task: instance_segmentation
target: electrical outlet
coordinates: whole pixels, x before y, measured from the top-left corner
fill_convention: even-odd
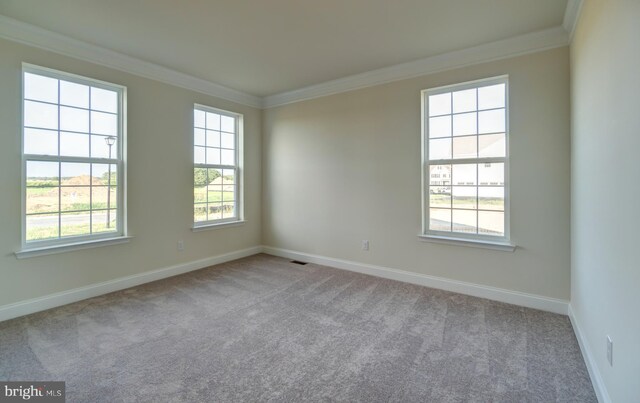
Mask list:
[[[607,359],[611,367],[613,364],[613,356],[612,358],[613,352],[613,343],[611,338],[608,334],[607,337]]]
[[[178,252],[179,251],[184,251],[184,244],[183,240],[178,240],[177,245]]]
[[[369,251],[370,247],[370,245],[369,240],[363,240],[362,243],[362,250],[365,251]]]

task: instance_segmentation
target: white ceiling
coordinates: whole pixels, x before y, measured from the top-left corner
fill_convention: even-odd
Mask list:
[[[259,97],[277,94],[347,76],[561,26],[568,0],[45,0],[0,0],[0,14],[42,28],[134,57]]]

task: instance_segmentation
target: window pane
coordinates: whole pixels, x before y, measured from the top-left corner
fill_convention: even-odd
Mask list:
[[[47,215],[35,215],[26,217],[26,240],[29,241],[41,240],[55,238],[59,237],[59,219],[58,214],[51,214]]]
[[[26,186],[57,186],[59,183],[59,167],[58,162],[30,161],[27,161],[26,170]]]
[[[91,188],[92,195],[91,204],[91,209],[110,209],[117,208],[117,186],[95,186]]]
[[[111,175],[111,185],[115,185],[117,178],[117,165],[113,164],[92,164],[92,179],[91,181],[93,186],[99,186],[108,185],[109,171]]]
[[[208,212],[208,220],[217,220],[222,218],[222,203],[209,203],[207,204]]]
[[[451,165],[431,165],[429,172],[429,181],[430,185],[439,186],[447,186],[451,184]]]
[[[70,163],[63,162],[61,165],[61,186],[68,186],[89,185],[91,181],[90,172],[90,163]]]
[[[27,154],[52,155],[58,155],[58,134],[56,131],[35,129],[30,129],[24,128],[24,152]]]
[[[70,82],[62,80],[60,82],[60,104],[78,107],[88,109],[89,107],[89,87],[85,85]]]
[[[60,156],[66,156],[89,157],[89,135],[85,134],[77,133],[60,132]]]
[[[116,229],[115,221],[116,214],[108,214],[106,210],[99,210],[97,211],[91,211],[91,232],[96,233],[110,231],[115,231]],[[109,216],[110,225],[107,227],[107,216]]]
[[[194,222],[198,222],[207,221],[207,212],[206,203],[202,203],[204,204],[195,204],[194,207]]]
[[[429,140],[429,160],[451,159],[451,138],[441,139]]]
[[[478,109],[484,109],[501,108],[505,107],[505,84],[500,84],[491,86],[482,87],[478,89]]]
[[[224,169],[223,171],[222,169],[223,183],[225,185],[229,185],[234,184],[236,183],[235,176],[235,170],[231,169]]]
[[[222,149],[221,152],[221,164],[224,165],[234,165],[235,163],[235,151],[231,150]]]
[[[91,209],[107,209],[107,204],[108,186],[92,186],[91,189]]]
[[[111,136],[117,136],[117,115],[113,114],[91,111],[91,133],[96,134],[101,134]]]
[[[29,73],[24,73],[24,95],[25,99],[37,100],[54,103],[58,103],[58,80],[56,79]]]
[[[89,132],[89,112],[90,111],[76,108],[68,107],[61,106],[60,109],[60,130],[64,130],[80,132]]]
[[[430,208],[429,213],[429,229],[435,231],[451,231],[451,209]]]
[[[195,203],[199,203],[206,202],[207,192],[207,187],[205,186],[199,186],[198,184],[194,184],[194,201]]]
[[[67,211],[90,210],[91,206],[90,204],[91,188],[87,186],[88,187],[61,187],[61,211]]]
[[[433,116],[449,114],[451,113],[451,93],[445,93],[441,94],[429,96],[428,106],[429,110],[429,116]]]
[[[497,210],[504,211],[504,187],[479,187],[478,190],[478,201],[479,205],[478,208],[484,210]]]
[[[96,158],[108,158],[113,159],[118,157],[118,142],[117,137],[113,136],[91,135],[91,157]],[[111,146],[108,144],[112,142]]]
[[[221,133],[221,141],[220,143],[222,148],[232,149],[236,148],[235,147],[234,141],[235,135],[231,133],[223,133],[225,132]]]
[[[453,137],[453,159],[466,158],[477,158],[477,136],[467,136],[465,137]]]
[[[207,202],[222,202],[223,183],[223,179],[221,170],[209,168],[208,173]]]
[[[222,174],[222,170],[215,168],[210,168],[207,170],[208,180],[208,184],[216,184],[221,185],[222,183],[222,177],[221,179]]]
[[[112,186],[112,187],[117,186],[117,165],[115,164],[110,164],[110,171],[109,173],[108,171],[106,175],[103,175],[104,180],[105,184]],[[109,174],[110,172],[110,177],[109,178]]]
[[[206,115],[206,128],[210,130],[216,130],[216,131],[220,130],[220,115],[215,113],[207,112]]]
[[[222,218],[226,219],[235,217],[235,203],[233,202],[224,202],[222,208]]]
[[[222,115],[224,116],[221,116],[221,123],[220,121],[221,127],[220,131],[235,133],[235,119],[231,117]]]
[[[450,137],[451,135],[451,116],[442,116],[442,117],[429,118],[429,138]]]
[[[59,187],[30,187],[26,189],[26,213],[29,214],[38,213],[55,212],[59,211]]]
[[[506,147],[505,134],[503,133],[496,134],[484,135],[479,136],[479,157],[506,157]]]
[[[222,189],[221,178],[211,181],[207,188],[207,200],[209,203],[213,202],[217,203],[222,201]]]
[[[99,210],[91,212],[92,218],[92,232],[94,233],[109,232],[117,230],[117,210]]]
[[[477,233],[477,212],[473,210],[452,210],[452,231],[456,232],[469,233]]]
[[[194,130],[194,145],[206,146],[205,145],[205,130],[196,128]]]
[[[221,163],[220,160],[220,149],[216,148],[207,148],[206,151],[206,160],[207,164],[219,165]]]
[[[199,164],[204,164],[205,162],[205,148],[203,147],[194,147],[194,163]]]
[[[206,127],[205,116],[205,112],[200,110],[194,110],[194,125],[195,127],[204,128]]]
[[[90,234],[91,230],[90,225],[91,216],[90,212],[83,212],[79,213],[62,213],[60,219],[61,217],[61,226],[60,228],[61,236],[70,236],[85,235]]]
[[[55,105],[46,104],[38,102],[25,101],[24,106],[24,126],[58,130],[58,107]]]
[[[504,235],[504,212],[491,212],[479,211],[478,214],[478,231],[480,234],[500,236]]]
[[[118,96],[117,92],[109,90],[93,87],[91,87],[91,109],[114,113],[118,113]]]
[[[497,109],[499,110],[494,110],[479,112],[478,117],[479,133],[494,133],[505,132],[505,109]]]
[[[207,169],[208,168],[201,168],[198,167],[194,168],[194,186],[198,187],[202,186],[206,186],[208,184]]]
[[[452,189],[453,203],[453,208],[466,209],[476,209],[477,205],[477,187],[473,186],[465,187],[454,186]]]
[[[222,176],[222,202],[233,202],[236,200],[235,193],[235,174],[233,170],[225,169]]]
[[[466,90],[461,91],[453,92],[453,112],[456,113],[472,111],[476,111],[476,88],[472,89]]]
[[[452,181],[454,185],[476,185],[476,174],[477,164],[454,164],[452,167]]]
[[[207,146],[210,147],[220,147],[220,132],[216,131],[207,130],[206,132],[206,136]]]
[[[429,207],[438,207],[451,208],[451,188],[442,186],[431,186],[429,189]]]
[[[504,185],[504,163],[487,163],[485,164],[479,164],[479,169],[478,176],[480,185]]]
[[[477,134],[477,113],[473,112],[474,113],[466,113],[453,116],[453,136],[468,135]]]

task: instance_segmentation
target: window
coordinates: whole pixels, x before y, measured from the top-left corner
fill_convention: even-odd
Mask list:
[[[508,213],[508,84],[506,76],[423,91],[423,142],[424,146],[423,161],[423,218],[423,234],[430,236],[482,241],[507,242],[509,238]]]
[[[124,235],[124,208],[123,115],[124,87],[61,72],[25,64],[23,68],[23,213],[23,250],[44,246],[63,245],[115,237]]]
[[[200,227],[209,225],[240,221],[242,217],[240,205],[241,159],[240,149],[241,145],[242,116],[237,114],[195,104],[194,114],[194,227]]]

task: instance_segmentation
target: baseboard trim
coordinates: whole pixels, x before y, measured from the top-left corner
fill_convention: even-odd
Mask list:
[[[411,272],[385,267],[300,252],[267,246],[263,246],[263,252],[271,255],[304,261],[384,278],[463,294],[546,311],[566,315],[568,311],[568,301],[493,287]]]
[[[598,400],[601,403],[611,403],[612,401],[605,386],[604,381],[597,366],[594,356],[591,352],[592,350],[573,311],[571,304],[568,304],[568,315],[578,342],[584,360],[595,392]]]
[[[82,300],[166,278],[245,257],[263,252],[261,245],[249,248],[240,250],[195,261],[180,264],[164,268],[98,283],[40,297],[2,306],[0,306],[0,322],[6,320],[45,310],[57,307]]]

